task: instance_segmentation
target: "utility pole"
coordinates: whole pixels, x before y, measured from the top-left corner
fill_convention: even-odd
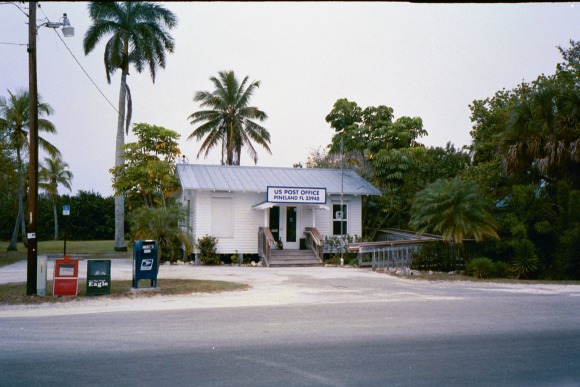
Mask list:
[[[38,201],[38,117],[37,67],[37,53],[36,46],[38,27],[44,26],[55,29],[62,26],[63,34],[66,37],[74,36],[74,28],[71,26],[66,14],[63,14],[62,22],[50,22],[48,21],[37,26],[36,17],[37,2],[29,2],[29,41],[28,45],[29,63],[29,180],[28,203],[28,228],[27,233],[28,243],[27,266],[27,295],[35,295],[37,292],[37,263],[38,259],[37,242]]]
[[[38,106],[37,83],[36,42],[37,27],[36,24],[36,12],[37,2],[29,2],[29,41],[28,45],[29,61],[29,152],[30,159],[29,164],[28,223],[28,230],[27,234],[28,240],[27,271],[27,295],[35,295],[37,291],[37,238],[36,234],[37,228],[38,210],[37,206],[38,202]]]
[[[341,237],[340,260],[340,265],[343,266],[344,264],[344,259],[343,250],[345,249],[344,236],[344,228],[343,230],[344,222],[344,165],[344,157],[343,140],[343,136],[341,136],[341,192],[340,209],[341,217],[340,221]]]

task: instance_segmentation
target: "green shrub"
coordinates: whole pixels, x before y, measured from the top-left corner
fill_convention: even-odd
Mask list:
[[[495,266],[492,260],[484,257],[480,257],[471,260],[466,264],[465,269],[466,274],[472,276],[476,278],[489,278],[493,277],[495,270]]]
[[[527,239],[522,239],[514,243],[515,254],[511,263],[511,270],[517,279],[521,278],[525,278],[539,267],[539,259],[536,253],[534,243]]]
[[[442,241],[438,241],[423,245],[419,251],[413,253],[413,259],[410,268],[414,270],[425,270],[442,271],[463,270],[463,252],[461,247],[457,245],[451,245]]]
[[[165,262],[167,261],[173,263],[184,258],[184,252],[182,248],[182,244],[180,240],[173,236],[170,241],[160,246],[161,252],[161,262]]]
[[[199,252],[199,257],[201,262],[206,265],[220,265],[221,261],[220,257],[216,252],[216,247],[218,242],[217,238],[207,235],[197,239],[196,247]]]
[[[494,277],[499,278],[509,278],[511,275],[510,267],[509,264],[503,261],[497,261],[495,262],[494,263]]]

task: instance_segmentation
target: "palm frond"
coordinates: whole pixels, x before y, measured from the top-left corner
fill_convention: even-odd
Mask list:
[[[215,88],[213,92],[205,91],[198,91],[194,97],[194,101],[200,103],[200,107],[213,109],[193,112],[189,117],[192,126],[202,123],[189,135],[188,140],[195,139],[199,140],[205,136],[207,136],[200,149],[198,156],[205,150],[206,158],[210,149],[221,144],[222,148],[222,162],[233,165],[239,165],[241,149],[246,146],[248,151],[254,162],[257,162],[257,152],[252,143],[254,142],[260,145],[271,154],[269,146],[270,140],[270,133],[264,128],[251,120],[257,119],[263,121],[268,117],[264,112],[255,107],[248,106],[250,98],[256,88],[260,85],[259,80],[248,85],[248,79],[247,75],[240,84],[233,71],[220,71],[217,76],[209,77]]]

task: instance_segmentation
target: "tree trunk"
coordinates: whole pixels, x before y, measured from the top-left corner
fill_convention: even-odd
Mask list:
[[[125,120],[126,92],[126,83],[127,71],[123,68],[121,79],[121,84],[120,88],[118,110],[119,112],[116,138],[115,161],[115,167],[123,166],[122,148],[124,144],[124,126]],[[115,198],[115,243],[114,247],[115,251],[126,251],[124,224],[124,197],[118,194]]]
[[[19,209],[16,220],[11,240],[7,248],[7,251],[17,251],[17,244],[18,232],[19,222],[22,214],[21,213],[20,209]]]
[[[21,214],[20,220],[21,222],[21,230],[22,240],[25,247],[28,247],[28,241],[26,231],[26,224],[25,222],[26,218],[24,210],[23,199],[23,197],[21,197],[19,205],[20,209],[19,210]]]
[[[21,223],[22,235],[23,242],[25,242],[24,236],[25,232],[24,218],[23,205],[23,197],[24,181],[23,174],[21,157],[19,148],[17,148],[18,177],[19,181],[18,186],[18,212],[12,237],[9,245],[6,251],[16,251],[17,249],[18,231],[19,223]]]
[[[58,240],[58,227],[57,212],[57,208],[55,200],[53,203],[54,227],[54,240]]]

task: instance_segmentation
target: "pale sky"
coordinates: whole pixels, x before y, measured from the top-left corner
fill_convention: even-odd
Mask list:
[[[181,134],[181,150],[191,163],[219,164],[221,148],[214,149],[208,158],[195,159],[201,143],[186,140],[193,128],[187,117],[199,108],[192,98],[200,90],[214,91],[209,78],[225,70],[233,70],[240,80],[247,76],[262,83],[251,102],[269,115],[263,124],[271,134],[271,155],[258,146],[258,166],[289,167],[298,162],[305,162],[311,151],[329,145],[333,132],[324,119],[337,99],[346,98],[362,107],[385,105],[394,108],[395,119],[402,116],[421,117],[429,135],[421,139],[426,146],[444,146],[448,141],[459,147],[471,144],[469,103],[492,96],[496,91],[530,81],[542,74],[554,74],[557,63],[563,62],[556,46],[569,47],[569,40],[580,40],[580,3],[448,4],[425,4],[398,2],[163,2],[178,18],[178,27],[170,31],[175,41],[175,52],[168,55],[166,69],[159,69],[154,84],[147,70],[140,74],[133,70],[128,80],[133,99],[133,124],[142,122],[165,127]],[[63,38],[71,53],[51,28],[39,28],[37,45],[38,94],[56,110],[49,118],[57,126],[58,134],[44,136],[59,148],[74,175],[72,195],[81,190],[98,192],[105,196],[112,195],[110,168],[114,165],[114,154],[120,72],[115,73],[109,86],[106,80],[103,58],[104,41],[86,57],[83,50],[83,38],[90,23],[86,2],[42,2],[37,17],[57,21],[67,12],[76,37]],[[27,17],[15,5],[0,3],[0,95],[28,88]],[[243,165],[254,165],[248,153],[243,149],[241,159]],[[136,140],[130,133],[125,142]]]

